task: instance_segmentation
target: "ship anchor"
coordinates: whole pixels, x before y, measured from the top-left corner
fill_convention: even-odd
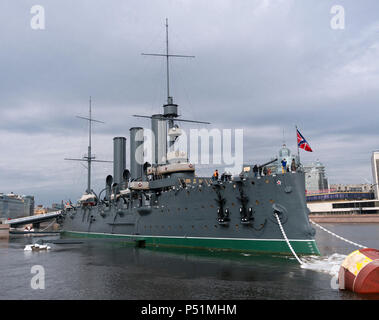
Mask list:
[[[219,206],[217,211],[218,215],[218,223],[221,225],[227,226],[229,224],[228,221],[230,220],[229,217],[229,209],[227,208],[224,209],[224,206],[226,202],[226,200],[221,194],[219,185],[216,185],[214,188],[215,192],[216,190],[217,198],[215,200]]]

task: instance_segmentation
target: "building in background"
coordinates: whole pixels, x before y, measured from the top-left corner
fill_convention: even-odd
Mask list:
[[[34,196],[22,196],[12,193],[6,194],[0,193],[0,220],[5,220],[29,216],[34,214]]]
[[[375,198],[378,199],[379,191],[379,151],[374,151],[372,154],[371,161],[373,180],[373,187],[375,195]]]
[[[325,166],[318,160],[314,163],[302,166],[305,173],[306,191],[307,193],[316,192],[320,192],[329,189],[328,180],[326,177],[325,168]]]
[[[330,185],[330,189],[331,191],[342,192],[368,192],[373,193],[374,191],[374,186],[371,184],[366,184],[332,184]]]
[[[43,205],[37,205],[34,210],[34,214],[36,215],[43,214],[49,213],[48,212],[47,208],[44,208]]]
[[[61,203],[54,203],[50,206],[52,207],[45,207],[42,205],[37,205],[34,210],[34,214],[36,215],[41,214],[46,214],[46,213],[58,211],[63,209],[63,202]]]
[[[330,185],[328,192],[312,193],[308,193],[306,196],[307,204],[312,214],[378,214],[379,212],[378,190],[379,170],[379,152],[372,152],[371,162],[373,177],[373,184],[336,184]]]

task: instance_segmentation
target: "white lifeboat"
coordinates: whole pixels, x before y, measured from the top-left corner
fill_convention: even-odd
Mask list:
[[[163,165],[156,167],[149,167],[147,170],[147,174],[156,174],[163,175],[178,172],[194,172],[195,170],[195,166],[189,163],[173,163],[171,164]]]
[[[82,196],[78,201],[84,206],[94,206],[96,203],[96,196],[93,194],[88,194],[86,193],[82,195]]]

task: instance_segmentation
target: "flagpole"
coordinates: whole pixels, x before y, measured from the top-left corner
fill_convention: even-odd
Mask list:
[[[297,125],[295,125],[296,133],[296,139],[297,151],[299,162],[299,167],[300,165],[300,158],[299,145],[297,141],[298,132],[297,134],[298,130]]]

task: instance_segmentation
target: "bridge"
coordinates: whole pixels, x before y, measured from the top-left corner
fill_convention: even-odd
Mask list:
[[[30,216],[20,218],[5,220],[2,224],[7,224],[13,227],[34,223],[38,223],[56,218],[62,214],[62,211],[54,211],[56,212],[52,212]]]

